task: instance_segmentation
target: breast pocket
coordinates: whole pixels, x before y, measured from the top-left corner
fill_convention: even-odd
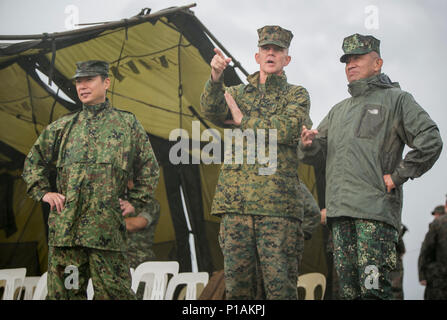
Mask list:
[[[384,107],[380,105],[376,105],[368,104],[362,110],[360,119],[359,123],[355,129],[355,136],[359,138],[368,138],[370,139],[375,137],[378,133],[383,125],[385,118],[385,112]]]

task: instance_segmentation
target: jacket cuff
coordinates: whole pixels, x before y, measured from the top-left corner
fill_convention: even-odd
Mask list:
[[[211,77],[210,75],[210,77],[208,80],[205,85],[205,89],[211,91],[209,92],[219,91],[223,90],[224,86],[223,80],[223,76],[218,80],[220,81],[214,82]]]
[[[32,196],[32,198],[33,198],[37,201],[42,201],[42,199],[46,193],[51,192],[48,190],[38,190],[40,191],[35,191]]]
[[[396,186],[399,186],[406,182],[409,179],[407,178],[401,178],[396,170],[395,172],[391,174],[391,178],[393,182]]]

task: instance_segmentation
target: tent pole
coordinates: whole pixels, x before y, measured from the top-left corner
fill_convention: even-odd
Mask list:
[[[54,39],[62,37],[75,35],[87,32],[88,31],[96,31],[109,29],[116,28],[124,26],[130,26],[134,24],[138,24],[142,21],[150,20],[151,19],[180,11],[189,9],[197,5],[194,3],[189,5],[162,10],[155,13],[142,16],[136,16],[128,19],[124,19],[119,21],[115,21],[107,22],[101,25],[97,25],[80,29],[73,30],[62,32],[57,32],[49,34],[48,33],[31,35],[0,35],[0,40],[37,40]]]
[[[191,224],[190,219],[185,201],[182,184],[180,183],[179,187],[180,191],[182,206],[184,215],[188,230],[189,235],[188,236],[190,249],[190,253],[191,267],[192,272],[199,272],[198,268],[197,255],[195,245],[195,237]]]
[[[197,17],[193,15],[193,17],[203,30],[213,41],[225,54],[226,56],[231,58],[233,62],[234,66],[241,70],[242,73],[246,76],[250,75],[249,74],[242,66],[239,61],[236,60],[230,53],[214,36],[208,29]]]

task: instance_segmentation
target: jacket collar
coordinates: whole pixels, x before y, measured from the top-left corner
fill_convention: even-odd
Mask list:
[[[354,81],[348,84],[348,92],[354,97],[361,96],[378,89],[391,88],[395,87],[400,88],[399,84],[396,82],[393,83],[387,75],[383,73],[379,74],[371,77]]]
[[[92,115],[95,116],[99,114],[100,112],[109,108],[110,108],[110,104],[108,98],[106,98],[105,102],[99,104],[93,105],[87,105],[83,104],[82,108],[84,112],[88,115]]]
[[[284,71],[283,71],[281,75],[269,74],[267,77],[265,84],[265,89],[266,91],[273,90],[277,88],[281,88],[285,85],[287,84],[287,78]],[[260,86],[259,81],[260,72],[258,71],[247,77],[247,80],[250,85],[258,89],[259,89]]]

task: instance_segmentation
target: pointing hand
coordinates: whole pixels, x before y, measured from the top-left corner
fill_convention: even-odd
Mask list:
[[[211,73],[212,81],[214,82],[218,82],[221,76],[225,69],[231,61],[231,58],[226,58],[223,54],[220,49],[216,48],[214,48],[214,52],[216,53],[213,58],[210,64],[212,69],[211,68]]]

